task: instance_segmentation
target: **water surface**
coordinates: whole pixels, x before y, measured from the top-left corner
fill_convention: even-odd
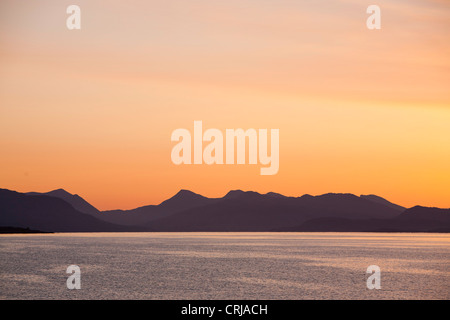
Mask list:
[[[450,259],[450,234],[371,233],[59,233],[61,234],[0,235],[0,299],[450,299],[450,274],[448,270]],[[369,265],[378,265],[381,269],[381,290],[369,290],[366,286],[366,270]],[[81,290],[69,290],[66,286],[66,268],[73,264],[81,268]]]

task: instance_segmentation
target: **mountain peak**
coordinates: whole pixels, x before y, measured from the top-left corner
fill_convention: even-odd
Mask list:
[[[68,203],[80,212],[90,214],[95,216],[100,211],[97,209],[81,197],[75,194],[74,195],[61,188],[59,188],[46,193],[30,192],[25,195],[38,196],[48,196],[62,199]]]
[[[244,197],[248,197],[261,196],[261,194],[257,192],[253,191],[245,191],[241,190],[237,189],[239,190],[231,190],[221,199],[236,199]]]
[[[351,193],[325,193],[327,194],[323,194],[319,196],[332,197],[358,197]]]
[[[389,201],[381,197],[376,195],[371,194],[369,195],[360,195],[360,198],[364,199],[381,204],[385,205],[400,212],[405,210],[405,208],[399,205],[392,203]]]
[[[210,199],[201,195],[185,189],[182,189],[175,194],[175,195],[168,199],[162,202],[158,205],[160,208],[164,208],[166,210],[172,211],[172,212],[181,210],[185,208],[189,208],[195,206],[200,203],[204,203]]]
[[[51,191],[46,194],[48,195],[72,195],[72,194],[61,188],[57,189]]]
[[[229,199],[238,197],[245,193],[244,191],[238,189],[236,190],[231,190],[222,198],[227,198]]]
[[[186,201],[194,201],[198,199],[207,199],[207,198],[199,194],[198,194],[186,189],[180,189],[175,195],[159,204],[165,206],[166,206],[170,204],[179,203],[183,203]]]
[[[269,196],[273,198],[286,198],[286,196],[279,193],[271,192],[269,192],[264,195]]]
[[[200,197],[204,197],[200,195],[189,190],[185,189],[180,189],[174,196],[169,199],[180,198],[185,198]]]

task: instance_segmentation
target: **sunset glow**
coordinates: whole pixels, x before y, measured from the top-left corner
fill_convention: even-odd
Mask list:
[[[264,193],[271,191],[291,196],[335,192],[378,195],[405,207],[416,205],[450,208],[450,18],[450,3],[446,1],[376,1],[383,11],[382,30],[368,30],[365,24],[367,3],[355,0],[314,2],[237,0],[221,1],[125,1],[76,1],[82,10],[82,30],[67,30],[65,8],[72,2],[6,0],[0,3],[0,187],[22,192],[35,191],[44,192],[60,188],[79,195],[101,210],[128,209],[161,202],[184,188],[209,197],[220,197],[232,189],[252,190]],[[195,120],[202,121],[204,129],[251,128],[279,129],[279,172],[272,176],[259,175],[260,165],[175,165],[171,160],[171,132],[178,128],[192,129]]]

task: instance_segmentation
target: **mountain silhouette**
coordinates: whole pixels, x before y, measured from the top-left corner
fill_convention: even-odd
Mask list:
[[[406,210],[396,218],[401,221],[412,220],[430,220],[438,222],[446,223],[450,223],[450,209],[443,209],[430,207],[416,206]]]
[[[49,232],[103,232],[107,231],[111,232],[124,231],[138,231],[143,230],[138,228],[132,228],[111,224],[97,219],[87,214],[79,212],[71,205],[67,202],[57,197],[41,195],[29,195],[4,189],[0,189],[0,226],[7,227],[5,226],[36,229]]]
[[[323,218],[317,218],[309,220],[300,225],[292,227],[279,228],[275,231],[308,232],[351,232],[355,231],[360,232],[450,232],[450,209],[443,209],[417,206],[406,210],[399,215],[391,219],[365,219],[359,220],[327,217]]]
[[[160,219],[149,222],[147,226],[152,227],[156,230],[165,231],[269,231],[279,228],[298,225],[308,220],[320,217],[336,217],[348,219],[354,219],[393,218],[399,215],[401,211],[382,204],[355,196],[351,194],[327,194],[319,196],[286,197],[274,194],[262,194],[250,191],[234,190],[228,193],[222,198],[206,205],[190,208]]]
[[[418,206],[407,209],[374,195],[364,195],[358,196],[346,193],[330,193],[316,196],[308,195],[297,197],[291,197],[271,192],[264,194],[252,191],[232,190],[221,198],[208,198],[188,190],[181,190],[172,197],[156,205],[149,205],[130,210],[116,210],[100,212],[79,196],[60,189],[43,194],[39,193],[20,193],[0,188],[0,227],[27,228],[52,232],[153,231],[253,231],[348,232],[450,232],[450,209],[429,208]]]
[[[31,192],[25,193],[28,195],[38,196],[42,195],[46,196],[50,196],[62,199],[71,205],[77,210],[83,213],[92,215],[96,215],[101,212],[85,200],[76,194],[74,195],[70,193],[63,189],[58,189],[45,193]]]
[[[178,212],[192,208],[203,206],[215,202],[217,199],[208,198],[187,190],[180,190],[179,192],[169,199],[164,201],[158,205],[149,205],[130,210],[116,210],[104,211],[97,217],[101,220],[113,223],[132,226],[133,225],[141,225],[146,223],[163,217],[167,217]]]
[[[406,208],[390,202],[383,198],[375,195],[360,195],[361,198],[370,200],[378,203],[383,204],[387,206],[400,211],[404,211]]]
[[[410,231],[412,232],[416,231],[433,232],[450,232],[450,209],[444,209],[429,207],[416,206],[406,210],[400,215],[394,219],[398,223],[400,227],[406,231]]]

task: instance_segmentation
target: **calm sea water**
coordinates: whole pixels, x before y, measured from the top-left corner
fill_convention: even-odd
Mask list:
[[[6,299],[450,299],[450,235],[442,234],[343,233],[83,233],[78,234],[22,235],[0,235],[0,299]],[[81,268],[81,290],[69,290],[66,286],[66,268],[73,263]],[[381,290],[369,290],[366,286],[366,270],[369,265],[378,265],[381,270]]]

